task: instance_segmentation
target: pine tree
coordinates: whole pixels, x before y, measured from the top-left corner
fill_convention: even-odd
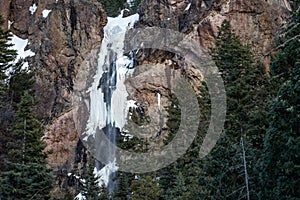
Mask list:
[[[132,0],[131,3],[130,9],[131,9],[133,13],[136,13],[138,9],[139,4],[140,6],[141,0]]]
[[[85,172],[82,177],[83,179],[80,184],[80,191],[82,195],[87,199],[85,200],[109,200],[109,193],[105,185],[103,183],[100,187],[99,182],[99,177],[94,174],[94,166],[90,160]]]
[[[213,59],[220,72],[225,84],[227,99],[227,114],[225,124],[225,134],[222,135],[214,149],[203,161],[203,169],[204,173],[200,177],[202,183],[207,184],[201,195],[206,199],[239,199],[244,198],[248,199],[256,197],[255,187],[257,174],[254,164],[246,164],[248,163],[256,163],[262,147],[261,143],[265,133],[264,129],[260,129],[259,126],[263,127],[266,123],[265,120],[257,121],[257,116],[264,116],[263,105],[265,95],[264,91],[266,75],[261,64],[255,64],[253,56],[250,50],[249,46],[242,45],[239,39],[231,29],[230,22],[225,20],[219,29],[218,35],[216,39],[216,47],[211,49]],[[257,97],[262,98],[261,102]],[[256,124],[252,123],[256,120]]]
[[[114,191],[113,195],[113,199],[116,200],[127,200],[131,194],[131,184],[134,179],[134,175],[130,173],[127,173],[118,171],[116,177],[116,184],[117,186]]]
[[[199,85],[199,91],[201,91],[201,95],[199,95],[198,100],[199,107],[200,113],[200,122],[197,135],[193,142],[187,150],[185,154],[175,162],[159,171],[159,185],[162,190],[162,199],[199,199],[199,190],[201,189],[198,183],[198,177],[201,170],[201,161],[199,158],[199,153],[204,136],[207,130],[210,114],[210,102],[208,93],[208,89],[204,81],[200,87]],[[165,139],[165,144],[168,144],[173,138],[177,132],[180,124],[181,117],[181,113],[180,106],[177,99],[173,98],[170,105],[167,109],[168,113],[167,128],[168,126],[168,134]]]
[[[0,29],[0,97],[2,97],[3,93],[3,88],[4,90],[7,85],[6,84],[7,75],[6,74],[6,70],[10,68],[13,64],[12,61],[14,61],[16,57],[17,53],[16,50],[11,49],[11,47],[14,45],[9,42],[11,39],[11,35],[9,31],[4,31],[1,27]],[[1,16],[0,17],[0,27],[2,26],[4,22]]]
[[[32,89],[33,85],[33,72],[21,69],[22,61],[20,61],[16,64],[11,64],[11,62],[16,55],[8,55],[13,53],[16,51],[5,51],[5,48],[8,48],[12,45],[5,45],[3,46],[5,38],[1,31],[1,72],[9,68],[12,72],[9,79],[5,81],[6,86],[8,86],[7,96],[9,101],[5,102],[16,110],[16,114],[12,123],[13,127],[8,136],[8,141],[4,144],[7,154],[4,165],[4,170],[0,177],[0,198],[7,199],[49,199],[49,193],[52,187],[52,177],[49,170],[46,166],[46,153],[44,153],[45,144],[41,140],[43,135],[42,126],[34,111],[35,103],[34,94]]]
[[[300,34],[300,24],[299,1],[295,1],[295,10],[291,21],[288,25],[286,30],[279,39],[279,43],[277,48],[279,51],[272,60],[271,67],[271,72],[274,85],[278,87],[277,94],[270,108],[268,115],[268,119],[270,124],[264,141],[264,152],[261,159],[260,166],[260,199],[300,199],[300,191],[299,187],[300,183],[299,177],[300,173],[300,134],[299,130],[300,118],[300,107],[299,109],[300,95],[300,46],[299,36]]]
[[[8,92],[9,94],[9,98],[13,107],[17,109],[16,105],[21,102],[21,97],[23,96],[24,92],[29,92],[30,95],[34,96],[34,92],[33,88],[34,82],[34,71],[32,70],[22,68],[24,63],[23,60],[19,60],[13,67],[12,65],[12,70],[10,73],[10,78],[8,84],[9,84],[9,88]]]
[[[4,31],[1,27],[0,29],[0,102],[3,102],[5,101],[5,98],[7,94],[7,78],[8,78],[7,74],[7,70],[13,65],[12,61],[14,61],[17,55],[16,50],[10,48],[14,45],[10,43],[11,38],[11,35],[9,31]],[[2,26],[4,22],[1,16],[0,17],[0,27]],[[0,105],[0,109],[3,109],[4,105],[1,103]]]
[[[108,16],[113,17],[115,17],[121,13],[119,12],[123,9],[126,2],[126,0],[98,0],[102,5]]]
[[[147,199],[148,200],[157,200],[159,199],[161,194],[161,190],[159,187],[158,182],[156,178],[149,175],[144,175],[146,176],[139,176],[137,180],[136,178],[132,183],[131,187],[133,195],[132,196],[130,199],[135,200]]]
[[[6,163],[5,170],[0,178],[0,193],[4,199],[49,199],[49,193],[52,187],[51,184],[52,177],[49,170],[46,167],[46,154],[43,152],[45,145],[41,140],[42,134],[41,125],[35,116],[33,111],[34,101],[33,97],[27,92],[25,92],[21,99],[20,103],[16,106],[18,107],[15,126],[13,131],[12,142],[8,145],[9,149],[10,161]]]
[[[33,108],[35,104],[34,97],[27,92],[25,92],[21,99],[21,100],[17,107],[18,107],[16,119],[16,124],[12,135],[14,139],[14,141],[8,144],[10,150],[9,154],[13,159],[13,161],[21,163],[34,163],[45,164],[47,155],[43,152],[45,145],[41,140],[42,136],[43,136],[41,124],[35,115]]]
[[[8,170],[3,173],[0,178],[0,198],[10,200],[19,199],[17,200],[40,199],[49,199],[49,193],[51,189],[51,184],[52,178],[48,170],[45,165],[34,163],[29,163],[25,164],[21,163],[13,163],[9,162],[5,165],[7,165]]]
[[[12,61],[14,61],[16,57],[16,50],[11,50],[12,44],[9,43],[11,39],[10,37],[11,35],[9,31],[5,31],[1,28],[3,24],[3,20],[0,15],[0,141],[1,139],[0,148],[0,174],[4,169],[4,163],[6,162],[8,155],[7,149],[5,145],[9,140],[9,136],[13,125],[14,117],[14,111],[10,103],[8,92],[8,78],[7,73],[8,69],[12,66]]]

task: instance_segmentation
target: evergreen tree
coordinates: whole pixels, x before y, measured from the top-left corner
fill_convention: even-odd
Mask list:
[[[8,84],[9,84],[9,88],[8,92],[9,94],[9,98],[13,107],[17,110],[17,105],[21,100],[22,95],[23,97],[24,92],[28,92],[30,95],[34,96],[33,83],[34,85],[34,71],[22,68],[24,63],[21,59],[20,61],[13,66],[12,65],[12,70],[10,73],[10,78]]]
[[[203,82],[199,89],[201,93],[198,98],[198,101],[200,113],[200,122],[197,135],[193,142],[187,150],[185,154],[175,162],[159,171],[159,175],[160,177],[159,181],[159,185],[162,190],[162,199],[199,199],[199,191],[202,189],[198,183],[198,175],[201,170],[201,161],[199,158],[199,152],[203,139],[203,138],[207,131],[210,114],[210,101],[208,93],[208,89],[205,82]],[[167,128],[168,126],[168,134],[165,139],[165,144],[168,144],[173,138],[177,132],[180,124],[181,116],[181,112],[179,103],[177,98],[173,98],[170,105],[167,109],[168,113]]]
[[[188,187],[189,187],[186,183],[186,182],[185,178],[181,172],[180,171],[176,178],[175,185],[175,186],[173,190],[173,200],[180,200],[191,199],[193,198],[190,194],[189,196]]]
[[[13,65],[12,62],[13,61],[15,60],[17,53],[15,52],[17,51],[10,48],[14,45],[9,42],[10,40],[11,42],[11,35],[9,31],[4,31],[1,27],[0,29],[0,97],[3,97],[3,94],[5,94],[5,88],[7,87],[6,80],[7,79],[6,70],[7,70]],[[1,16],[0,17],[0,27],[2,26],[4,22]]]
[[[264,141],[264,150],[260,164],[260,199],[300,199],[300,191],[299,187],[300,183],[299,177],[300,173],[300,134],[299,130],[300,118],[300,110],[299,106],[300,98],[300,43],[299,39],[300,31],[300,26],[299,1],[295,1],[294,4],[298,5],[295,9],[291,22],[289,23],[285,32],[281,35],[277,49],[279,50],[278,54],[273,58],[271,65],[271,72],[274,85],[278,86],[278,92],[270,109],[268,115],[268,119],[270,124]]]
[[[134,179],[134,175],[130,173],[127,173],[118,171],[116,177],[117,178],[113,181],[116,181],[117,185],[116,189],[114,190],[113,199],[116,200],[125,200],[129,199],[129,198],[131,194],[131,184]]]
[[[20,200],[37,199],[49,199],[49,193],[51,189],[51,184],[52,178],[48,170],[45,165],[34,163],[25,163],[27,164],[19,163],[13,163],[10,162],[6,163],[8,170],[3,173],[0,178],[0,198],[7,200],[16,200],[16,199]]]
[[[5,145],[10,141],[9,136],[12,129],[14,118],[14,111],[11,106],[8,93],[8,78],[7,73],[8,69],[12,66],[12,61],[14,61],[16,57],[16,50],[11,50],[12,44],[9,43],[11,39],[10,37],[11,35],[9,31],[5,31],[1,28],[3,25],[3,20],[0,15],[0,141],[1,139],[0,148],[0,174],[4,169],[4,163],[6,162],[8,155],[7,149]]]
[[[123,9],[126,2],[126,0],[98,0],[102,5],[108,16],[113,17],[115,17],[119,15],[121,10]]]
[[[27,92],[25,92],[21,99],[21,102],[16,106],[18,107],[15,126],[13,131],[12,142],[8,145],[9,149],[10,161],[6,163],[5,170],[0,178],[0,193],[3,199],[48,199],[51,188],[51,181],[52,177],[49,170],[46,167],[46,154],[43,152],[45,145],[41,140],[42,134],[41,125],[35,116],[33,111],[34,101],[33,97]]]
[[[16,55],[15,51],[7,49],[12,46],[7,44],[9,33],[1,31],[1,60],[0,64],[1,68],[1,81],[3,77],[7,80],[0,82],[6,84],[7,89],[6,90],[8,101],[4,102],[16,110],[16,114],[13,118],[14,122],[9,124],[13,129],[6,135],[8,139],[4,147],[7,152],[7,156],[5,158],[3,172],[0,177],[0,198],[7,199],[49,199],[49,193],[51,189],[51,185],[52,177],[49,170],[46,167],[46,153],[44,153],[45,144],[41,140],[43,135],[42,130],[42,126],[36,115],[34,110],[35,102],[32,89],[33,85],[33,72],[29,72],[28,70],[22,70],[23,61],[20,61],[16,64],[11,64]],[[3,74],[9,67],[12,72],[9,79],[9,81]]]
[[[156,178],[149,175],[144,175],[146,176],[140,176],[132,182],[132,183],[131,187],[133,196],[129,199],[136,200],[146,199],[149,200],[158,200],[160,197],[161,193],[161,189],[159,188],[158,181]]]
[[[164,144],[166,145],[170,142],[171,142],[177,132],[179,128],[181,116],[181,111],[178,99],[174,97],[172,99],[171,97],[171,102],[170,106],[168,106],[166,110],[167,110],[168,114],[168,119],[166,124],[168,128],[168,134],[166,138],[164,140]]]
[[[91,161],[89,163],[82,177],[83,179],[81,183],[80,184],[80,190],[81,194],[85,197],[86,200],[109,200],[109,194],[107,189],[105,185],[103,183],[100,187],[99,178],[99,177],[94,174],[94,166]]]
[[[130,8],[134,14],[135,13],[136,13],[138,9],[139,4],[140,6],[141,0],[131,0],[130,3],[131,1],[130,5],[131,3]]]
[[[255,64],[252,54],[249,47],[242,45],[239,39],[231,29],[230,22],[225,20],[219,29],[218,35],[216,39],[216,47],[212,49],[212,56],[216,65],[220,71],[225,84],[227,99],[227,114],[225,124],[225,134],[221,136],[217,144],[211,153],[203,161],[203,168],[204,174],[200,175],[200,181],[206,185],[201,195],[206,199],[226,199],[257,198],[255,188],[257,173],[254,164],[258,158],[262,147],[261,143],[265,133],[263,128],[266,124],[265,120],[257,121],[257,116],[264,116],[264,103],[265,94],[264,89],[266,76],[265,71],[260,64]],[[255,120],[256,124],[252,124]],[[261,101],[258,97],[262,98]]]
[[[16,124],[14,128],[13,134],[12,134],[14,141],[8,144],[10,150],[9,154],[14,162],[23,163],[34,163],[45,164],[47,155],[43,151],[45,147],[45,143],[41,141],[42,136],[43,136],[41,124],[35,115],[33,108],[34,108],[35,102],[33,96],[26,92],[21,98],[21,100],[17,107],[18,107],[16,119]]]

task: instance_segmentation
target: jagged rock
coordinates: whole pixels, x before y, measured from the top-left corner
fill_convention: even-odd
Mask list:
[[[73,164],[72,161],[74,161],[75,153],[74,151],[78,142],[79,136],[75,128],[75,123],[73,119],[73,111],[69,111],[56,119],[52,122],[52,124],[46,132],[43,138],[47,145],[45,151],[49,151],[53,152],[48,156],[48,164],[53,168],[59,169],[62,165],[69,165],[68,168],[71,168]]]
[[[85,110],[78,110],[73,100],[73,96],[78,85],[84,85],[87,80],[80,78],[87,68],[93,71],[96,67],[97,54],[103,37],[103,28],[107,22],[107,15],[97,0],[58,0],[42,1],[34,0],[30,1],[18,0],[0,1],[0,11],[6,21],[5,27],[7,27],[7,20],[12,21],[11,30],[17,36],[29,41],[27,48],[36,53],[35,56],[28,59],[30,65],[36,72],[36,81],[35,88],[38,102],[37,109],[39,116],[44,119],[47,129],[44,139],[48,145],[46,149],[54,152],[48,156],[48,164],[56,171],[61,171],[63,167],[67,172],[77,167],[75,156],[80,134],[82,130],[78,131],[77,117],[75,116],[80,113],[83,119]],[[35,3],[38,9],[30,11],[30,7]],[[49,10],[47,18],[43,10]],[[91,62],[86,62],[87,56]]]
[[[7,29],[8,25],[8,20],[7,20],[9,16],[10,10],[10,8],[11,0],[7,0],[5,1],[1,1],[0,3],[1,7],[0,5],[0,11],[1,15],[4,19],[4,23],[3,27],[0,28]]]
[[[59,115],[71,107],[72,102],[70,101],[75,80],[78,73],[80,73],[80,65],[88,54],[94,49],[98,49],[101,44],[103,36],[103,28],[107,22],[107,18],[105,13],[98,1],[78,0],[26,1],[14,0],[9,1],[2,1],[0,4],[5,19],[13,22],[11,26],[11,31],[18,36],[29,40],[29,44],[27,48],[31,49],[37,55],[32,59],[30,59],[31,65],[37,70],[37,82],[36,86],[38,98],[40,105],[39,113],[42,118],[51,120],[55,116]],[[34,2],[37,7],[36,12],[31,12],[30,9]],[[51,11],[45,19],[43,16],[44,9]]]
[[[191,0],[187,1],[181,0],[174,1],[160,0],[155,0],[149,1],[143,0],[139,11],[140,15],[139,28],[156,26],[158,27],[171,29],[189,34],[205,49],[214,46],[214,39],[217,33],[217,27],[221,25],[222,21],[226,19],[230,20],[232,26],[236,33],[241,39],[243,43],[252,45],[255,54],[265,62],[268,69],[268,56],[274,45],[274,39],[279,32],[283,24],[287,19],[289,15],[290,7],[287,0],[271,0],[265,1],[255,0],[251,1],[243,0],[209,0],[205,1]],[[178,5],[192,3],[188,10]]]
[[[76,156],[76,150],[80,146],[79,139],[79,134],[83,132],[88,118],[88,110],[82,99],[87,99],[86,88],[90,84],[97,65],[97,56],[103,36],[103,28],[107,22],[107,17],[97,0],[56,0],[42,1],[6,0],[0,2],[0,11],[6,21],[4,27],[8,27],[8,19],[12,22],[11,29],[14,34],[30,41],[28,46],[36,55],[29,59],[30,64],[36,71],[36,92],[39,103],[38,108],[39,116],[44,120],[47,127],[44,139],[48,145],[46,150],[54,150],[48,159],[48,163],[56,172],[60,170],[64,174],[80,167],[74,162],[80,160]],[[269,54],[274,46],[274,39],[289,14],[290,7],[287,0],[147,0],[143,0],[139,9],[140,20],[136,26],[140,28],[157,26],[185,33],[187,38],[193,38],[198,45],[206,49],[213,46],[217,32],[217,28],[224,19],[229,19],[234,30],[244,43],[251,44],[255,53],[268,65]],[[173,77],[177,77],[181,74],[186,75],[192,86],[196,92],[203,78],[201,73],[194,67],[177,58],[174,54],[153,49],[140,50],[135,60],[138,65],[142,65],[154,63],[156,68],[152,67],[139,67],[134,76],[126,82],[131,99],[136,100],[145,110],[155,124],[161,124],[158,110],[157,93],[162,94],[161,107],[167,106],[170,95],[169,88],[175,85]],[[51,10],[48,16],[44,19],[43,14],[44,9]],[[35,3],[37,7],[36,11],[31,13],[29,9]],[[164,117],[163,121],[166,122],[166,113],[163,113]],[[58,193],[62,191],[56,188],[55,192]]]
[[[288,16],[290,8],[286,0],[267,0],[269,1],[254,0],[250,1],[246,0],[188,0],[143,0],[139,9],[140,19],[136,26],[141,29],[149,27],[154,27],[165,28],[181,32],[185,34],[185,39],[192,41],[193,45],[197,45],[205,51],[209,51],[209,48],[214,46],[215,38],[217,36],[218,28],[225,19],[230,20],[233,29],[244,44],[250,44],[256,57],[262,60],[266,66],[266,70],[268,70],[269,60],[269,54],[274,46],[274,40]],[[158,118],[156,93],[160,93],[169,98],[170,86],[173,87],[176,82],[169,83],[168,79],[173,76],[162,72],[176,68],[177,75],[184,75],[190,83],[196,94],[199,94],[198,88],[205,77],[197,67],[187,63],[181,58],[172,53],[156,49],[139,49],[139,53],[136,55],[135,60],[138,66],[137,69],[138,73],[126,83],[130,97],[138,102],[143,108],[155,124]],[[168,100],[163,100],[161,106],[164,107],[168,106]],[[172,61],[172,65],[165,65],[167,60]],[[158,66],[155,70],[151,65]],[[139,31],[138,34],[142,34],[143,31]],[[143,67],[146,63],[147,67]],[[162,121],[166,121],[165,117]],[[135,38],[135,36],[130,37]]]

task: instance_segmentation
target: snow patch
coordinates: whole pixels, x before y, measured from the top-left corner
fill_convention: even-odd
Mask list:
[[[127,102],[127,106],[128,110],[130,107],[133,108],[137,108],[138,107],[135,100],[128,100]]]
[[[9,19],[8,21],[8,29],[10,29],[10,28],[13,23],[13,21],[12,23]]]
[[[31,16],[32,15],[36,12],[37,8],[36,4],[34,3],[33,5],[29,7],[29,11],[31,12]]]
[[[106,165],[100,170],[98,172],[97,168],[94,169],[94,173],[96,177],[99,177],[99,186],[102,186],[100,185],[105,184],[107,186],[109,182],[109,179],[110,175],[118,170],[118,167],[115,165],[116,161],[112,162]]]
[[[190,9],[191,5],[191,3],[189,3],[185,9],[185,11],[188,11]]]
[[[26,50],[25,52],[25,47],[26,47],[28,43],[28,39],[24,39],[20,38],[17,36],[13,34],[12,33],[12,37],[10,43],[14,45],[9,49],[13,49],[17,50],[17,56],[14,62],[15,63],[19,61],[17,60],[24,59],[27,57],[31,57],[35,55],[35,53],[30,50]],[[29,64],[27,63],[29,62],[24,62],[22,68],[24,69],[28,69]]]
[[[230,6],[231,0],[229,0],[224,4],[222,5],[221,12],[219,13],[223,14],[228,13],[230,9]]]
[[[47,18],[49,14],[52,10],[43,10],[42,13],[43,18]]]
[[[86,200],[86,198],[80,193],[73,199],[76,200]]]
[[[128,3],[129,7],[132,7],[133,5],[133,0],[127,0],[127,5]]]
[[[161,94],[159,93],[157,93],[157,98],[158,108],[160,112],[161,110]]]
[[[28,39],[24,39],[20,38],[17,36],[13,34],[13,36],[11,42],[14,45],[10,48],[17,50],[17,55],[18,53],[17,60],[21,58],[23,58],[30,57],[35,55],[35,53],[30,50],[26,50],[25,52],[25,47],[26,47],[28,43]]]

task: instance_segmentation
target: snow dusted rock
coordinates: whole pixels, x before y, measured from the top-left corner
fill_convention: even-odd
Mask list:
[[[274,45],[274,39],[280,30],[281,26],[287,18],[289,13],[289,8],[287,1],[275,0],[266,1],[256,0],[186,0],[143,0],[139,9],[140,19],[136,26],[139,28],[156,27],[165,28],[180,32],[186,35],[186,38],[192,39],[199,47],[207,50],[214,45],[216,35],[217,37],[218,28],[225,19],[230,20],[234,30],[240,37],[242,42],[246,44],[251,44],[255,50],[257,57],[264,61],[268,70],[269,53]],[[156,49],[140,49],[136,55],[135,60],[138,65],[132,78],[127,81],[127,88],[131,98],[137,101],[138,105],[144,109],[145,113],[154,123],[158,124],[159,114],[157,104],[157,93],[162,94],[160,102],[162,108],[167,107],[170,94],[169,88],[175,87],[176,79],[169,82],[172,77],[167,71],[171,71],[171,74],[183,75],[188,79],[196,94],[199,94],[198,87],[203,80],[203,76],[199,70],[171,52],[166,52]],[[166,116],[163,116],[163,121],[166,121]],[[152,66],[156,66],[155,70]],[[137,34],[142,34],[143,31]],[[153,135],[148,136],[153,138]]]
[[[67,180],[66,171],[71,171],[77,168],[78,156],[76,158],[76,150],[79,144],[80,127],[73,115],[79,113],[83,119],[86,112],[85,110],[74,107],[72,100],[74,89],[74,83],[76,79],[76,87],[79,85],[84,85],[87,80],[82,76],[86,71],[96,69],[97,65],[97,55],[103,36],[103,28],[107,22],[107,18],[105,13],[98,1],[94,0],[63,0],[35,1],[13,0],[0,1],[0,10],[6,22],[4,29],[8,24],[8,20],[12,22],[11,27],[13,34],[29,42],[24,51],[30,49],[35,55],[28,58],[29,66],[35,68],[37,72],[35,88],[39,104],[37,112],[47,125],[44,139],[48,145],[46,149],[54,152],[48,156],[48,163],[54,170],[60,180],[61,185],[55,189],[54,193],[59,196],[67,185]],[[82,77],[78,81],[77,77]],[[89,61],[85,60],[89,57]],[[72,111],[76,108],[76,112]]]
[[[230,20],[233,28],[236,33],[241,39],[243,43],[252,45],[260,59],[265,63],[268,69],[269,58],[269,54],[274,45],[274,39],[280,30],[281,26],[288,19],[290,8],[289,1],[285,0],[270,0],[266,1],[256,0],[187,0],[155,0],[149,1],[143,0],[139,10],[140,16],[139,28],[156,26],[170,29],[188,34],[198,42],[203,48],[207,49],[214,45],[215,39],[218,29],[224,19]],[[188,10],[185,8],[191,3]],[[149,55],[154,54],[151,51]],[[179,6],[184,4],[187,6]]]
[[[79,136],[85,128],[85,123],[88,119],[88,111],[86,107],[75,104],[73,100],[76,92],[86,90],[87,82],[92,83],[93,79],[90,74],[95,74],[97,64],[97,57],[103,37],[103,28],[107,22],[107,17],[97,0],[56,0],[42,1],[4,0],[0,3],[0,12],[5,20],[4,28],[8,27],[8,20],[12,22],[11,27],[12,32],[20,38],[28,40],[28,48],[36,55],[28,58],[29,65],[37,69],[36,88],[39,105],[39,115],[47,124],[47,129],[44,139],[48,145],[47,150],[53,150],[53,154],[49,155],[48,164],[63,176],[60,182],[62,189],[66,184],[67,172],[80,168],[75,161],[81,160],[80,156],[76,156],[76,149],[82,149],[79,140]],[[258,0],[143,0],[139,9],[140,20],[136,27],[142,28],[155,26],[170,29],[184,33],[187,37],[194,38],[202,47],[207,49],[214,44],[217,28],[224,19],[229,19],[235,32],[239,35],[244,43],[250,43],[259,55],[267,55],[262,59],[268,63],[268,54],[274,45],[274,38],[278,33],[282,24],[286,19],[289,13],[288,0],[270,0],[266,1]],[[159,110],[168,105],[169,92],[166,86],[170,87],[174,86],[174,81],[168,78],[184,73],[188,77],[196,92],[196,87],[200,85],[202,77],[196,69],[188,65],[171,53],[148,49],[140,50],[135,59],[136,63],[140,65],[155,63],[159,68],[144,67],[139,68],[131,79],[126,83],[130,98],[136,101],[139,106],[143,107],[154,123],[159,124]],[[44,10],[51,10],[45,19],[43,15]],[[58,186],[55,191],[58,194],[62,192]],[[190,70],[183,70],[186,66]]]

